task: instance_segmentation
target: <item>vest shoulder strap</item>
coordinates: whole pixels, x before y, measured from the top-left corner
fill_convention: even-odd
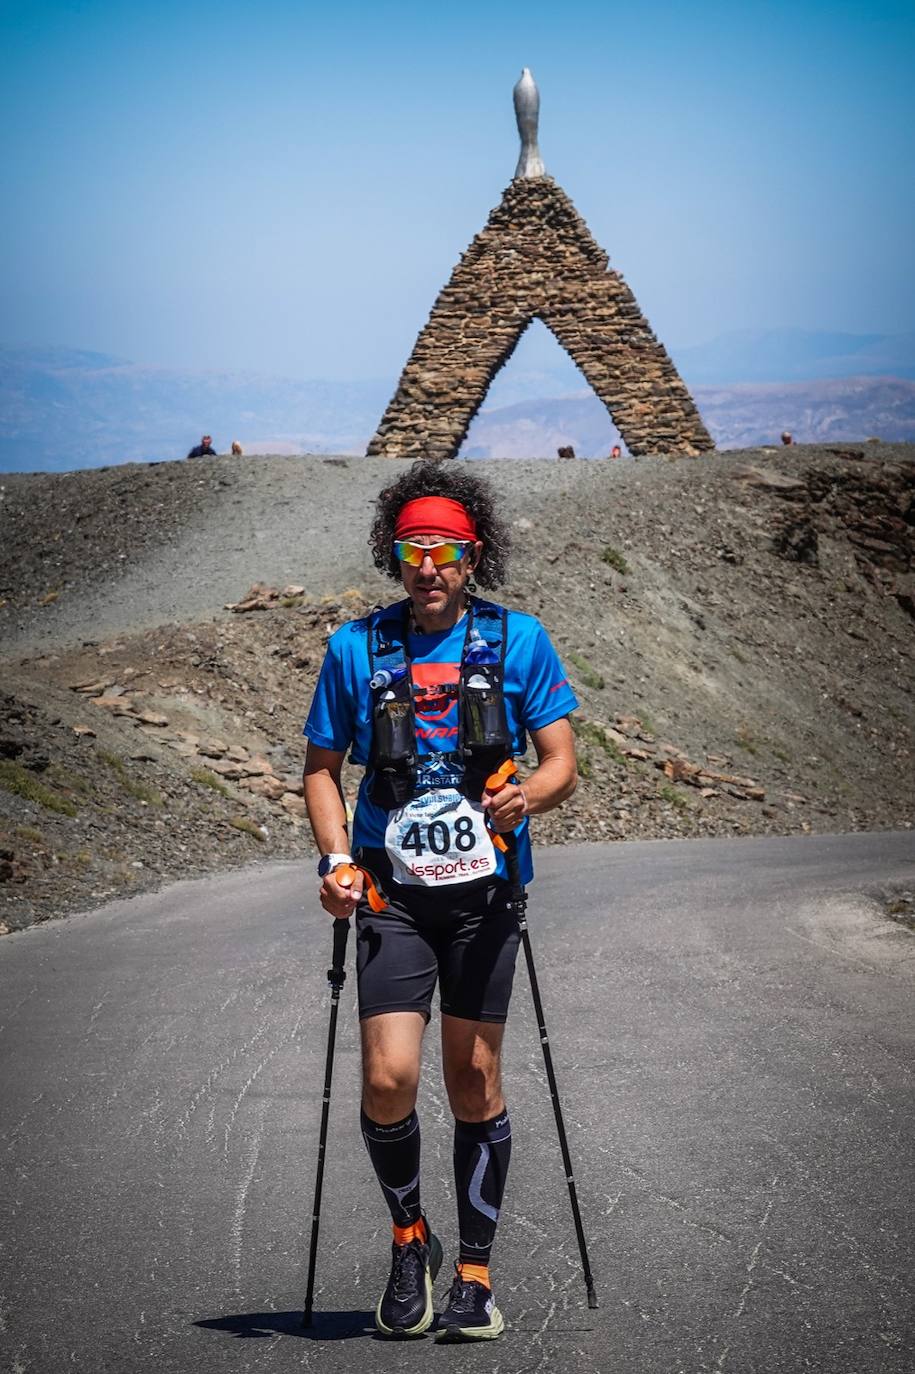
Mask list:
[[[507,642],[507,609],[497,604],[475,596],[470,598],[473,628],[487,643],[492,650],[498,653],[500,663],[504,665]]]
[[[386,607],[376,607],[371,613],[369,619],[368,649],[370,676],[374,676],[376,671],[398,667],[404,664],[406,659],[404,632],[408,603],[406,599]]]
[[[405,599],[385,607],[377,607],[370,613],[368,641],[370,676],[377,671],[402,666],[406,660],[405,631],[409,601]],[[470,601],[473,628],[499,656],[499,661],[504,664],[507,640],[507,610],[495,603],[473,596]]]

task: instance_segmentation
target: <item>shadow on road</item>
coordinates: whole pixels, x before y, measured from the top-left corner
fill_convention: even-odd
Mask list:
[[[374,1311],[355,1310],[315,1312],[312,1327],[302,1327],[302,1310],[290,1311],[274,1311],[233,1314],[195,1321],[194,1325],[201,1328],[229,1333],[237,1338],[260,1338],[278,1334],[318,1341],[340,1340],[361,1336],[373,1337],[377,1335],[374,1324]]]

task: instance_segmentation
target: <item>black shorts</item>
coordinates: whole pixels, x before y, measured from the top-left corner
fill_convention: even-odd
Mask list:
[[[361,1019],[388,1012],[419,1011],[429,1020],[435,986],[439,981],[441,1012],[458,1018],[503,1024],[507,1017],[520,934],[510,885],[503,880],[487,880],[430,893],[429,889],[392,883],[384,853],[365,850],[360,859],[380,878],[389,904],[382,913],[373,913],[366,903],[361,903],[356,916],[359,1014]]]

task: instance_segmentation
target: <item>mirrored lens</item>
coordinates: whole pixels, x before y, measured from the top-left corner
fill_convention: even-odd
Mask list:
[[[467,547],[466,543],[454,541],[446,541],[432,545],[424,545],[408,540],[394,542],[394,552],[397,559],[412,566],[420,566],[427,553],[436,567],[459,561],[462,557]]]

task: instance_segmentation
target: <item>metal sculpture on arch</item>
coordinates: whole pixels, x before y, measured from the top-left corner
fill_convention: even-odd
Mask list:
[[[455,457],[492,382],[532,320],[540,318],[571,357],[606,408],[632,454],[665,453],[697,455],[714,447],[686,385],[640,310],[632,291],[594,239],[566,193],[546,174],[538,145],[539,92],[527,67],[512,92],[522,149],[513,179],[487,223],[462,256],[435,303],[367,452],[369,456],[442,460]]]

